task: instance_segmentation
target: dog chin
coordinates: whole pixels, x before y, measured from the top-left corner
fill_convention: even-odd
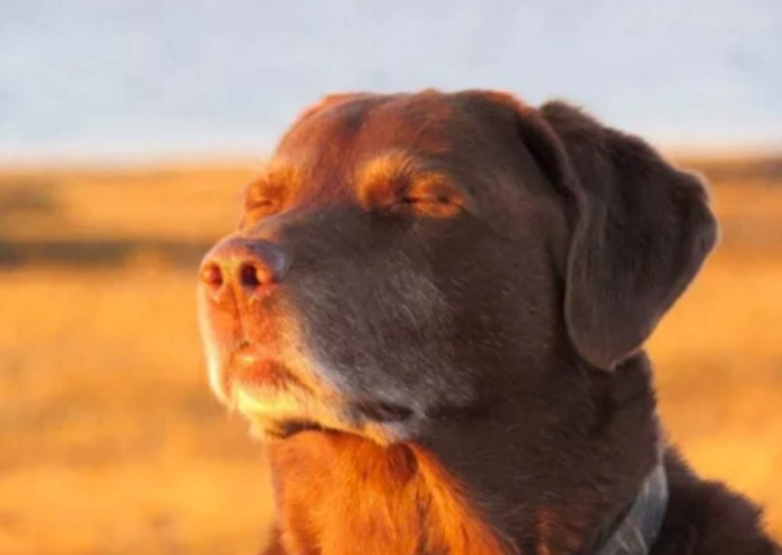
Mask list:
[[[299,391],[292,388],[276,388],[243,383],[234,383],[230,389],[229,405],[249,421],[252,435],[262,439],[283,439],[305,430],[343,430],[347,428],[346,424],[336,413],[332,406],[312,396],[309,392]]]
[[[247,419],[250,424],[250,435],[264,441],[283,440],[303,432],[339,433],[359,436],[384,446],[407,441],[410,437],[411,427],[406,422],[404,426],[399,422],[379,422],[355,417],[355,411],[347,409],[345,403],[338,399],[325,400],[300,392],[291,390],[271,392],[255,387],[238,384],[231,389],[231,407]]]
[[[353,403],[334,390],[306,379],[307,373],[297,366],[296,370],[269,359],[248,357],[237,357],[235,353],[227,355],[214,345],[207,343],[206,348],[210,386],[217,399],[231,411],[241,414],[250,424],[250,435],[263,440],[285,439],[304,431],[347,433],[362,436],[384,445],[408,440],[415,425],[413,412],[407,408],[373,399]]]

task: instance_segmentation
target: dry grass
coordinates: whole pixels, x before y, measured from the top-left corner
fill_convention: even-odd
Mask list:
[[[193,261],[186,257],[171,265],[164,250],[132,249],[106,265],[97,260],[68,268],[68,250],[56,265],[26,264],[24,260],[3,268],[3,245],[20,244],[32,253],[40,241],[109,239],[130,242],[161,239],[206,244],[232,225],[236,215],[236,191],[252,174],[250,167],[221,170],[152,170],[121,173],[21,172],[0,174],[0,305],[4,314],[0,336],[0,555],[36,553],[83,555],[251,552],[262,542],[271,508],[262,450],[247,439],[243,422],[228,418],[208,393],[196,328]],[[724,479],[767,506],[768,524],[782,538],[782,340],[782,183],[744,177],[742,182],[729,179],[715,188],[715,203],[726,224],[722,250],[712,258],[694,287],[668,317],[649,345],[657,364],[662,412],[671,435],[705,476]]]
[[[245,550],[261,541],[270,504],[261,451],[247,441],[242,422],[231,422],[208,394],[195,326],[192,273],[151,267],[140,270],[103,271],[91,274],[34,269],[0,275],[0,298],[5,323],[0,342],[0,427],[0,553],[97,554],[130,553],[235,553],[242,544]]]

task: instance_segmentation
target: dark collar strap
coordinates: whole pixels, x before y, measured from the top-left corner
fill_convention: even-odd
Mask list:
[[[658,535],[666,512],[668,496],[667,480],[664,466],[661,461],[645,479],[635,499],[614,528],[610,536],[593,551],[594,555],[647,555]]]

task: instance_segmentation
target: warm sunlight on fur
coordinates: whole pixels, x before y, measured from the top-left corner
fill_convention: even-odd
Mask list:
[[[383,447],[350,434],[311,434],[304,432],[286,441],[270,445],[271,464],[274,469],[284,468],[296,471],[280,473],[278,478],[289,502],[284,505],[281,521],[289,520],[292,526],[300,525],[301,515],[295,507],[307,505],[311,519],[306,524],[320,539],[324,553],[414,553],[420,541],[433,552],[469,555],[500,555],[504,553],[493,532],[474,511],[461,492],[461,487],[426,450],[417,446],[399,445]]]
[[[357,177],[360,204],[367,209],[389,208],[400,201],[412,205],[434,217],[446,217],[453,216],[464,202],[463,196],[449,184],[447,176],[431,169],[423,168],[415,158],[401,151],[394,151],[379,155],[360,167]]]
[[[215,239],[231,231],[238,220],[241,188],[258,174],[256,165],[241,168],[179,168],[117,172],[7,172],[0,175],[0,299],[4,320],[0,339],[0,553],[63,555],[130,552],[137,555],[253,553],[265,539],[272,508],[264,446],[249,440],[244,417],[228,416],[210,392],[197,323],[195,287],[197,262]],[[664,320],[648,346],[655,364],[661,411],[669,435],[703,476],[723,480],[766,507],[766,522],[776,537],[782,539],[782,340],[782,178],[778,163],[758,172],[750,162],[715,163],[696,160],[713,182],[714,207],[724,227],[721,243],[694,284]],[[439,501],[444,523],[460,506],[451,491]],[[241,412],[258,410],[256,399],[247,391],[238,400]]]

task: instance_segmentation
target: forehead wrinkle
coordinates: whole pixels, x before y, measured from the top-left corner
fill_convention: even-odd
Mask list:
[[[383,138],[387,145],[403,149],[408,147],[429,155],[445,154],[450,150],[450,135],[449,128],[454,117],[454,113],[449,101],[442,95],[431,89],[417,94],[395,95],[376,108],[367,120],[366,134]]]
[[[306,190],[302,192],[300,201],[309,204],[320,204],[349,198],[355,176],[356,160],[369,145],[361,140],[362,132],[368,119],[377,105],[387,101],[386,97],[378,96],[361,95],[318,111],[302,122],[295,124],[277,148],[277,155],[296,161],[301,173],[301,183]]]

